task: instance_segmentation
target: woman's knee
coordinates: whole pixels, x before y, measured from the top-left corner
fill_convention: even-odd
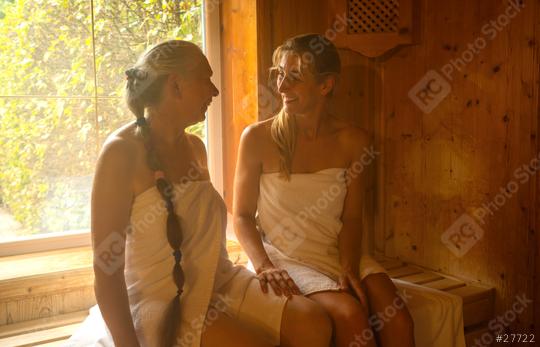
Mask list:
[[[327,340],[329,341],[332,335],[332,322],[329,316],[321,306],[315,302],[307,298],[299,296],[294,296],[293,299],[288,301],[287,306],[287,321],[294,323],[296,334],[308,334],[312,336],[317,336],[317,340]]]
[[[360,324],[363,326],[369,326],[368,317],[368,313],[359,303],[355,302],[348,302],[337,305],[333,310],[332,317],[337,324],[345,324],[343,323],[352,324]]]
[[[262,347],[271,347],[271,344],[266,341],[260,334],[235,319],[229,317],[224,314],[220,314],[209,322],[205,322],[205,328],[201,337],[201,346],[206,347]],[[188,339],[184,339],[187,341],[178,342],[177,346],[192,345],[188,343]]]

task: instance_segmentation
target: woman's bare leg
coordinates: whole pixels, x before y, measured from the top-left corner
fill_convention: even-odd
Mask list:
[[[205,326],[206,328],[203,332],[201,342],[201,347],[271,347],[273,346],[256,333],[250,330],[238,321],[225,315],[227,314],[220,313],[217,319],[207,323]]]
[[[281,333],[281,347],[330,347],[332,332],[331,320],[322,307],[315,302],[305,297],[295,295],[292,299],[288,300],[282,316]]]
[[[362,284],[365,289],[372,315],[377,314],[379,317],[374,325],[374,329],[378,335],[381,347],[414,347],[414,328],[412,318],[404,302],[397,294],[397,289],[386,273],[375,273],[367,276],[362,280]]]
[[[362,346],[371,347],[376,347],[376,343],[374,334],[369,325],[368,314],[354,297],[348,293],[342,292],[327,291],[314,293],[307,297],[317,302],[325,309],[332,319],[334,330],[334,342],[336,347],[358,347]]]

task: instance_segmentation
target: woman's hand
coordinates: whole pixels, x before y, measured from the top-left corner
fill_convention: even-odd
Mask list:
[[[367,301],[367,297],[364,292],[361,286],[361,282],[359,276],[351,271],[344,271],[344,273],[340,275],[338,282],[341,290],[347,291],[357,298],[366,311],[369,312],[369,307]]]
[[[287,298],[291,299],[293,295],[301,295],[301,292],[286,270],[281,269],[271,266],[273,267],[263,268],[257,271],[257,276],[260,282],[261,288],[264,293],[268,293],[268,283],[272,287],[274,291],[277,296],[285,295]]]

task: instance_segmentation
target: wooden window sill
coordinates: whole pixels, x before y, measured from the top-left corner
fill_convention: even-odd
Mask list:
[[[0,326],[31,320],[80,311],[91,307],[95,302],[93,287],[94,276],[93,269],[92,251],[90,246],[3,257],[0,257]],[[228,240],[227,247],[231,260],[239,264],[246,264],[248,258],[236,241]]]

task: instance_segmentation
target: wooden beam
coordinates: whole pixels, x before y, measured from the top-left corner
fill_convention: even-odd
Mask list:
[[[222,49],[222,112],[224,156],[223,189],[224,199],[229,211],[232,211],[232,195],[234,172],[240,136],[246,126],[256,121],[258,117],[257,96],[257,32],[256,28],[257,10],[257,1],[251,0],[222,0],[221,8],[222,35],[221,39]]]

